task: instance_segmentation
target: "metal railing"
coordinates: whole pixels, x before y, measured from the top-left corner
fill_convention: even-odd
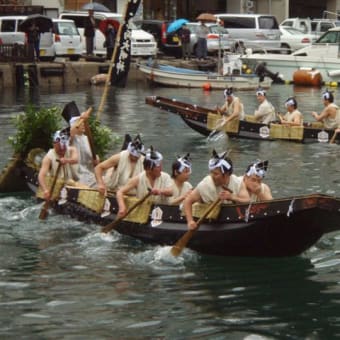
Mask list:
[[[26,45],[16,44],[4,44],[0,45],[0,62],[29,62],[32,60],[31,59],[28,53],[28,49]]]

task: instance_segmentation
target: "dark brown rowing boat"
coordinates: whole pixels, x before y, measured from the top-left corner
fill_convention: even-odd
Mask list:
[[[277,123],[272,123],[268,125],[255,122],[254,116],[246,115],[245,120],[235,120],[225,125],[223,123],[223,116],[214,109],[205,108],[197,105],[183,102],[176,99],[172,99],[159,96],[148,96],[145,100],[147,104],[154,106],[166,111],[179,115],[189,127],[205,136],[209,136],[221,131],[226,133],[229,137],[253,139],[270,141],[281,140],[291,141],[304,143],[319,142],[323,142],[328,143],[334,134],[334,129],[326,129],[322,127],[322,123],[317,122],[313,123],[306,123],[302,126],[287,126]],[[334,140],[340,142],[340,133]]]

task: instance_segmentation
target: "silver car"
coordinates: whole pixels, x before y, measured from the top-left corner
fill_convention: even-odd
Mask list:
[[[209,34],[207,36],[207,45],[209,54],[217,54],[219,50],[223,53],[223,50],[229,49],[229,35],[228,30],[216,23],[205,23],[209,30]],[[190,41],[191,49],[191,54],[196,54],[197,40],[197,33],[200,23],[196,22],[190,22],[186,24],[187,28],[191,31]]]

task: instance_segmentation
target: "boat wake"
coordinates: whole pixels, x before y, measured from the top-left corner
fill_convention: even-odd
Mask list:
[[[182,253],[181,256],[175,257],[171,254],[171,246],[158,246],[151,249],[152,250],[147,250],[130,255],[130,261],[136,264],[144,266],[149,266],[155,269],[162,271],[172,269],[181,270],[185,268],[185,263],[191,263],[195,262],[199,259],[199,255],[195,252],[186,248]]]

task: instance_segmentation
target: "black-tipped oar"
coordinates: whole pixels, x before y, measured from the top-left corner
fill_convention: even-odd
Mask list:
[[[198,229],[200,225],[203,221],[219,203],[220,202],[220,198],[216,199],[212,204],[210,204],[204,213],[199,219],[197,222],[197,228],[193,230],[188,230],[175,244],[171,249],[171,252],[173,256],[179,256],[190,240],[194,234]]]
[[[58,176],[62,166],[63,165],[59,162],[56,172],[55,176],[54,176],[52,184],[50,190],[50,198],[45,200],[45,203],[44,203],[39,215],[39,219],[45,220],[48,215],[48,209],[50,204],[51,198],[52,200],[54,190]]]
[[[112,222],[102,228],[102,232],[107,233],[114,229],[119,223],[131,213],[134,209],[140,205],[152,194],[151,190],[149,190],[149,192],[143,197],[135,203],[130,207],[125,215],[126,216],[119,217]]]

